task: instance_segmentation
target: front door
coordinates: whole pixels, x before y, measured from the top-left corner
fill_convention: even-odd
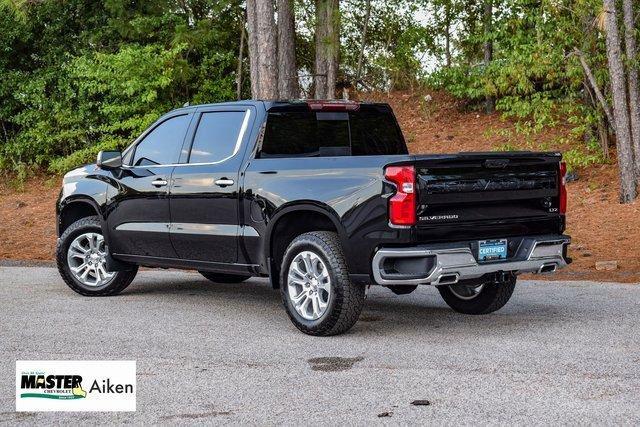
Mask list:
[[[179,160],[182,147],[192,115],[183,113],[166,118],[152,127],[135,146],[131,155],[127,155],[128,164],[118,171],[117,181],[120,187],[113,197],[108,211],[107,222],[110,231],[109,250],[115,254],[170,258],[177,256],[169,237],[170,220],[169,197],[170,178],[175,165]]]
[[[232,107],[201,107],[194,118],[195,124],[187,140],[191,141],[189,153],[185,164],[178,165],[173,171],[170,204],[172,222],[171,227],[171,240],[178,256],[183,259],[223,263],[235,263],[237,259],[237,248],[239,229],[239,170],[241,166],[251,123],[255,117],[250,107],[234,106]]]

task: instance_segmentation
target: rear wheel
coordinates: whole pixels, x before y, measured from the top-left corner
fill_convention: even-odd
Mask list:
[[[284,254],[280,278],[282,299],[286,310],[291,320],[298,329],[309,335],[322,336],[336,335],[346,332],[356,323],[364,304],[365,294],[365,287],[355,284],[350,281],[343,251],[337,234],[333,232],[316,231],[300,235],[291,242]]]
[[[208,279],[213,282],[218,283],[239,283],[244,281],[250,278],[252,276],[246,275],[239,275],[220,273],[216,273],[204,271],[198,271],[202,276]]]
[[[59,272],[67,285],[77,293],[87,296],[106,296],[118,294],[130,284],[136,275],[138,267],[133,265],[130,270],[110,272],[106,267],[107,250],[105,244],[100,222],[96,215],[78,220],[68,227],[59,239],[56,248],[56,259]]]
[[[472,283],[459,283],[454,285],[444,286],[438,286],[438,289],[445,302],[454,310],[461,313],[477,315],[491,313],[503,307],[508,301],[512,295],[516,284],[516,276],[510,276],[506,281],[500,282]]]

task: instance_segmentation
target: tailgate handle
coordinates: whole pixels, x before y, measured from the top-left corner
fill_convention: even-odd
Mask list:
[[[484,161],[484,166],[488,168],[505,168],[510,163],[509,159],[488,159]]]

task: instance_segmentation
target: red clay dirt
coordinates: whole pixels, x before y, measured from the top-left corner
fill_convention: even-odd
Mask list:
[[[570,267],[555,275],[538,277],[554,279],[590,280],[640,283],[640,199],[624,206],[618,203],[618,171],[615,164],[605,164],[577,170],[578,180],[568,183],[569,202],[568,227],[567,232],[574,238],[568,254],[575,260]],[[493,151],[508,143],[519,148],[536,150],[536,146],[544,146],[545,150],[563,151],[579,146],[581,142],[571,138],[567,127],[559,126],[532,137],[528,143],[517,143],[518,136],[505,136],[503,131],[513,130],[513,123],[500,118],[499,114],[487,115],[476,112],[461,111],[457,103],[446,94],[430,93],[432,100],[426,101],[423,95],[395,92],[391,94],[367,95],[367,99],[390,103],[396,113],[412,153],[439,153],[465,151]],[[0,185],[0,260],[53,260],[56,239],[55,228],[55,201],[59,191],[60,179],[50,180],[37,176],[28,180],[21,191],[6,185]],[[595,261],[617,261],[619,267],[613,271],[595,271]]]

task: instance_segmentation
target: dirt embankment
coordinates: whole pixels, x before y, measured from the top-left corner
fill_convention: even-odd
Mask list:
[[[578,179],[568,184],[569,201],[568,232],[574,239],[569,253],[575,262],[560,274],[546,277],[640,283],[640,200],[624,206],[618,203],[618,175],[616,164],[604,164],[577,171]],[[429,102],[424,97],[405,93],[392,93],[368,97],[371,99],[390,103],[397,115],[412,153],[438,153],[464,151],[492,151],[518,139],[506,134],[513,129],[513,123],[501,119],[498,114],[486,115],[474,112],[462,112],[451,98],[443,94],[433,93]],[[0,184],[0,259],[37,260],[52,260],[55,246],[55,203],[59,190],[60,180],[41,177],[30,178],[22,191]],[[579,141],[571,142],[567,128],[559,126],[535,136],[518,148],[534,149],[537,144],[549,149],[564,151],[579,145]],[[611,271],[596,271],[595,261],[617,261],[618,269]]]
[[[43,177],[36,177],[28,180],[21,190],[5,185],[0,185],[0,259],[37,260],[52,260],[56,241],[55,214],[55,202],[60,190],[60,179],[51,182]]]

